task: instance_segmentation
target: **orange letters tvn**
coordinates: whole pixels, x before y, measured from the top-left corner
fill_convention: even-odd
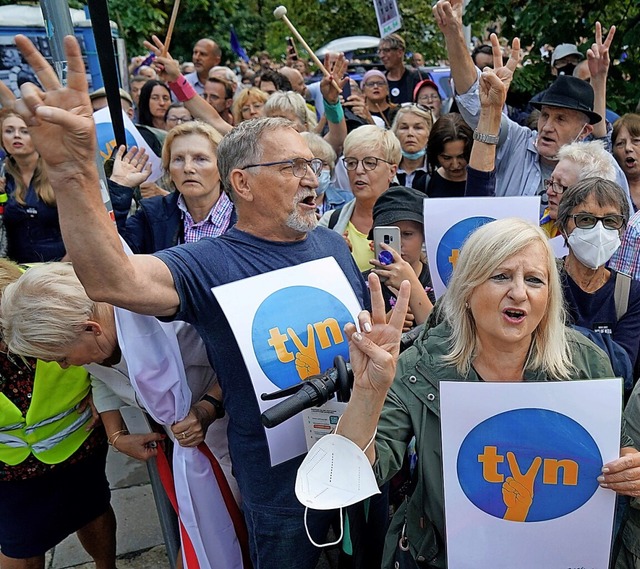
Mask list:
[[[303,380],[310,376],[321,373],[319,360],[317,354],[316,337],[321,349],[328,349],[332,344],[336,345],[345,341],[338,321],[333,318],[328,318],[323,321],[307,325],[307,346],[302,342],[294,330],[288,326],[286,335],[277,327],[269,329],[269,336],[268,345],[274,348],[279,361],[283,363],[288,363],[295,360],[295,364],[299,377]],[[298,351],[294,353],[290,349],[294,347]],[[290,339],[293,344],[289,343]]]
[[[511,476],[506,477],[498,472],[498,464],[504,463],[504,455],[498,454],[496,446],[484,446],[484,452],[478,456],[478,462],[482,463],[482,475],[487,482],[502,484],[502,494],[506,507],[505,520],[524,522],[534,499],[534,481],[542,465],[542,484],[558,485],[559,470],[562,469],[562,485],[575,486],[578,482],[578,465],[575,461],[568,459],[561,460],[551,459],[543,459],[539,456],[534,459],[526,472],[522,472],[515,456],[511,451],[506,453]]]

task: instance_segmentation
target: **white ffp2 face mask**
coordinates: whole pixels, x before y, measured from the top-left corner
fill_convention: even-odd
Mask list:
[[[363,452],[352,440],[337,434],[328,434],[315,443],[298,469],[295,487],[295,492],[298,499],[305,507],[305,528],[310,541],[317,547],[323,547],[339,543],[342,538],[342,508],[352,505],[380,492],[371,466],[365,452],[375,439],[375,434]],[[339,538],[334,543],[318,544],[310,537],[306,522],[307,508],[322,510],[340,509],[340,519],[341,529]]]
[[[594,227],[590,229],[585,229],[576,227],[570,235],[567,240],[572,252],[578,260],[586,266],[594,270],[603,265],[608,261],[619,247],[621,243],[618,230],[605,228],[601,221],[598,221]]]

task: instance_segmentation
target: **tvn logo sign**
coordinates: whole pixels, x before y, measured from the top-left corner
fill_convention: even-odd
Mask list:
[[[474,505],[489,515],[515,522],[535,522],[559,518],[576,510],[586,503],[598,488],[597,478],[602,466],[602,457],[594,440],[584,428],[572,419],[562,414],[544,409],[518,409],[493,416],[476,426],[464,439],[457,458],[457,474],[463,492]]]
[[[344,326],[353,319],[344,304],[334,296],[320,289],[307,286],[295,286],[282,289],[267,297],[258,308],[253,321],[251,338],[255,355],[262,370],[272,383],[281,388],[286,388],[312,375],[321,373],[333,366],[333,360],[338,354],[348,359],[348,344],[343,332]]]

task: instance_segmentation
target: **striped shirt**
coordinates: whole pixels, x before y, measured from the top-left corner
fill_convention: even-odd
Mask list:
[[[188,211],[182,194],[178,199],[177,205],[183,213],[184,243],[196,242],[205,237],[218,237],[226,232],[230,224],[231,216],[233,209],[233,204],[226,193],[223,192],[206,217],[202,221],[195,223],[191,215]]]

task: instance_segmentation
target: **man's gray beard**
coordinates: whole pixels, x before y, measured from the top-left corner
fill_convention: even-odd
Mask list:
[[[315,212],[311,212],[307,215],[303,215],[294,210],[289,216],[286,221],[286,226],[296,231],[303,233],[308,233],[317,227],[318,221]]]

